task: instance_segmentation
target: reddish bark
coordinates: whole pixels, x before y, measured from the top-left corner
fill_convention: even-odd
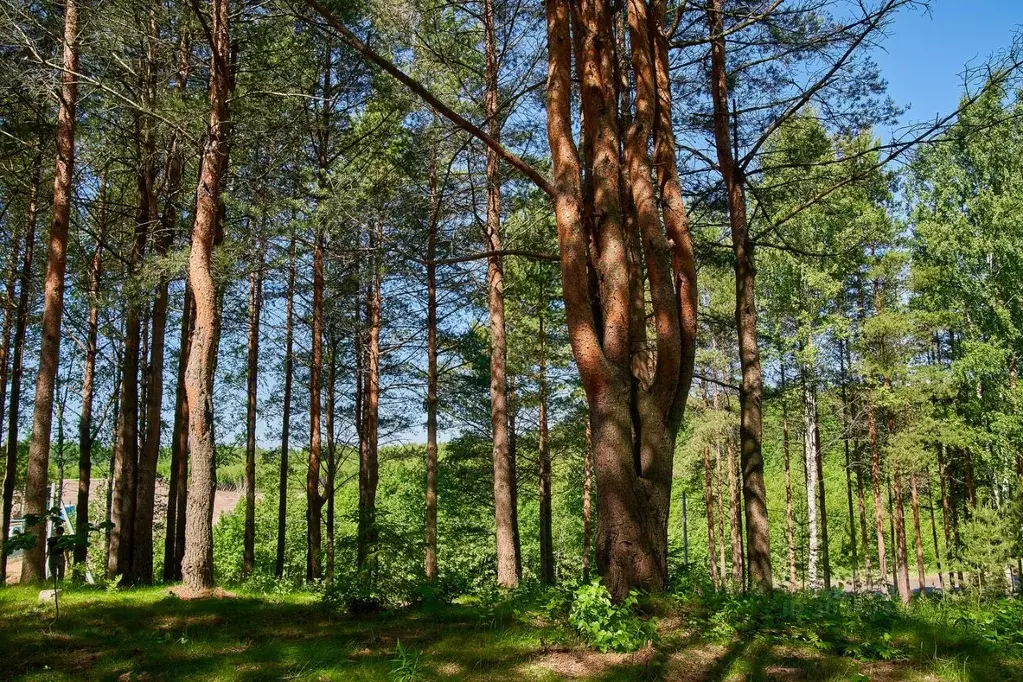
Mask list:
[[[275,575],[279,578],[283,577],[285,552],[287,495],[289,466],[288,458],[293,371],[293,331],[295,276],[295,251],[296,241],[293,234],[289,245],[288,256],[289,260],[287,292],[284,370],[284,386],[282,412],[282,427],[281,456],[279,478],[279,492]]]
[[[40,358],[38,366],[34,407],[32,439],[30,446],[24,505],[24,514],[42,516],[47,510],[46,496],[55,381],[59,362],[61,320],[63,315],[64,281],[75,155],[75,132],[78,68],[78,10],[75,0],[65,0],[64,16],[63,58],[57,129],[57,153],[52,216],[41,325]],[[41,539],[25,552],[22,566],[21,583],[41,582],[45,576],[45,543]]]
[[[195,302],[195,327],[190,347],[185,379],[189,417],[189,446],[192,462],[186,518],[185,551],[182,567],[184,582],[191,589],[202,591],[213,586],[212,555],[212,530],[213,500],[216,484],[214,456],[212,388],[217,320],[217,298],[211,263],[220,204],[221,183],[226,170],[230,126],[228,104],[230,84],[229,0],[212,0],[211,31],[210,119],[199,179],[189,265],[189,276]]]

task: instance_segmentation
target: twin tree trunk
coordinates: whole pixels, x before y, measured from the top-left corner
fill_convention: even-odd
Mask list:
[[[195,327],[189,350],[189,360],[185,376],[189,421],[189,446],[192,462],[185,530],[185,553],[181,568],[185,585],[194,590],[206,590],[213,586],[212,553],[212,524],[215,484],[212,393],[217,311],[217,299],[211,264],[222,180],[226,170],[229,130],[228,98],[230,87],[229,65],[230,49],[228,0],[212,0],[211,20],[210,122],[199,178],[188,273],[195,303]]]
[[[75,154],[75,124],[78,70],[78,14],[75,0],[66,0],[64,15],[63,60],[57,130],[57,157],[54,184],[53,208],[41,327],[40,356],[37,375],[32,437],[30,446],[24,505],[24,513],[41,517],[47,513],[47,484],[54,389],[59,360],[61,319],[63,314],[64,282],[68,233],[72,195],[72,179]],[[21,582],[41,582],[45,577],[45,542],[39,528],[34,528],[38,540],[23,556]]]

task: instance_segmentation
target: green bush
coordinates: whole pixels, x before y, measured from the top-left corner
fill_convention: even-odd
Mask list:
[[[614,603],[607,589],[600,582],[598,578],[582,585],[576,590],[569,614],[569,622],[584,642],[605,653],[609,651],[624,652],[635,651],[654,639],[656,632],[656,621],[652,619],[644,620],[635,614],[638,601],[635,591],[631,592],[623,603],[619,605]]]

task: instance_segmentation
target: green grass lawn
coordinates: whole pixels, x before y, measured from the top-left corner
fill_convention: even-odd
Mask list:
[[[331,615],[309,594],[271,598],[240,593],[234,598],[182,601],[160,588],[108,592],[73,588],[62,595],[60,620],[53,622],[53,606],[36,604],[37,590],[14,587],[0,590],[0,678],[30,680],[264,680],[424,680],[447,679],[492,680],[802,680],[953,680],[969,682],[1023,681],[1023,664],[1017,648],[988,644],[970,634],[968,623],[959,631],[934,618],[908,620],[888,634],[901,653],[891,661],[868,661],[829,653],[826,646],[766,630],[733,638],[709,637],[706,618],[681,606],[662,608],[658,643],[634,654],[600,654],[582,647],[569,632],[519,608],[456,606],[396,612],[361,618]],[[397,654],[399,641],[406,652],[403,661]]]

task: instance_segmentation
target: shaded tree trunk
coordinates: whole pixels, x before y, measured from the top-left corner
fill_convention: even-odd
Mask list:
[[[438,456],[437,428],[438,386],[437,271],[436,258],[440,203],[437,183],[436,150],[435,144],[431,149],[429,165],[429,180],[431,211],[427,244],[426,272],[427,282],[427,363],[426,418],[427,446],[426,451],[425,538],[424,572],[427,583],[435,583],[438,577],[437,536],[437,478]]]
[[[896,580],[899,596],[903,604],[908,604],[911,597],[908,568],[904,513],[902,478],[900,468],[896,465],[893,469],[894,495],[894,515],[897,575]]]
[[[174,419],[171,447],[171,475],[169,484],[166,532],[164,554],[164,581],[178,581],[182,579],[181,564],[184,553],[184,543],[186,508],[187,503],[189,412],[187,402],[185,382],[193,322],[194,302],[190,286],[186,280],[184,289],[179,342],[179,351]]]
[[[335,492],[337,465],[334,418],[336,402],[336,378],[338,341],[331,328],[328,332],[329,339],[326,378],[326,409],[325,426],[327,445],[327,459],[325,485],[327,510],[325,519],[326,539],[326,558],[325,577],[328,582],[333,581],[335,574]]]
[[[107,188],[106,169],[101,174],[97,202],[97,234],[89,274],[89,309],[85,356],[82,376],[81,405],[78,429],[79,433],[79,477],[76,507],[76,533],[87,534],[89,526],[89,502],[91,483],[93,432],[92,414],[95,383],[95,367],[98,350],[99,294],[102,272],[103,241],[106,225],[106,194]],[[86,564],[88,544],[75,544],[74,557],[75,564]],[[84,572],[75,574],[84,581]]]
[[[252,270],[249,275],[250,290],[249,294],[247,374],[246,445],[244,479],[243,484],[245,505],[244,512],[242,576],[247,577],[253,572],[255,560],[256,430],[258,390],[260,323],[262,300],[263,239],[256,236],[257,242]]]
[[[852,557],[852,571],[853,588],[856,592],[860,586],[856,531],[856,520],[854,514],[852,483],[852,465],[850,443],[850,434],[849,403],[847,389],[846,358],[846,341],[840,341],[839,348],[840,372],[842,410],[843,446],[845,458],[845,470],[848,523],[849,523],[849,538]]]
[[[708,559],[711,578],[713,585],[717,588],[721,587],[721,577],[719,573],[717,558],[715,515],[713,495],[713,487],[710,457],[710,446],[704,446],[704,491],[705,513],[707,519],[708,535]]]
[[[372,280],[367,294],[366,309],[367,326],[364,401],[362,418],[365,447],[361,453],[359,473],[359,511],[357,565],[359,569],[375,571],[376,561],[371,559],[375,553],[378,537],[376,522],[376,495],[379,477],[378,451],[379,423],[379,390],[382,263],[382,223],[378,221],[370,236],[370,250],[372,254]]]
[[[289,444],[293,373],[293,328],[295,281],[295,257],[296,243],[295,236],[291,235],[288,252],[288,268],[287,287],[284,370],[284,384],[282,414],[282,429],[279,480],[279,489],[275,575],[279,578],[283,577],[284,567],[286,536],[288,475],[289,471]]]
[[[925,570],[923,548],[923,543],[921,531],[919,508],[919,498],[917,480],[916,474],[909,474],[910,481],[911,503],[914,525],[914,535],[918,578],[921,595],[926,586],[925,581]]]
[[[938,571],[939,587],[943,593],[946,588],[946,584],[942,572],[941,553],[939,547],[938,537],[934,510],[933,483],[928,469],[927,471],[927,488],[928,502],[935,559]]]
[[[11,364],[8,428],[6,447],[5,473],[3,485],[3,538],[9,537],[13,510],[13,497],[17,481],[20,408],[22,383],[24,368],[24,348],[28,321],[33,268],[35,233],[38,220],[39,191],[41,182],[41,157],[37,154],[34,160],[30,188],[20,280]],[[0,551],[0,585],[7,585],[7,554]]]
[[[548,398],[546,352],[546,332],[542,310],[539,316],[538,356],[539,368],[538,379],[539,421],[538,446],[539,468],[540,573],[542,585],[552,585],[555,580],[552,519],[551,462],[549,446],[548,419]]]
[[[29,452],[24,505],[24,514],[44,515],[47,509],[46,497],[55,377],[58,369],[64,293],[64,281],[75,155],[75,133],[78,69],[78,10],[75,0],[65,0],[64,11],[63,62],[57,129],[57,158],[54,182],[53,211],[51,226],[41,325],[40,355],[36,383],[32,437]],[[30,549],[25,551],[22,566],[21,583],[41,582],[45,577],[45,542],[39,541]]]
[[[726,62],[722,4],[721,0],[710,0],[707,6],[707,16],[711,39],[711,87],[714,110],[714,134],[719,166],[727,192],[736,277],[736,323],[738,335],[740,365],[742,377],[740,395],[740,443],[746,517],[747,545],[751,583],[754,588],[770,590],[772,583],[770,540],[761,444],[762,434],[762,376],[757,338],[757,316],[755,296],[755,276],[754,245],[749,236],[743,174],[734,157],[729,122]]]
[[[311,317],[311,358],[309,388],[310,394],[310,444],[306,476],[306,538],[307,542],[306,561],[306,581],[318,580],[322,575],[321,556],[322,552],[321,521],[323,498],[320,491],[320,480],[322,452],[321,420],[322,356],[324,268],[323,261],[323,237],[318,229],[314,238],[313,255],[313,295]]]
[[[211,263],[220,204],[221,183],[226,170],[230,124],[228,106],[230,86],[229,0],[212,0],[211,33],[210,120],[200,173],[189,263],[189,276],[195,302],[195,327],[189,351],[189,360],[185,376],[189,417],[189,446],[192,462],[186,518],[185,549],[182,570],[185,585],[194,590],[208,590],[213,584],[212,557],[212,521],[216,476],[212,418],[213,414],[212,396],[217,314],[217,298]]]

